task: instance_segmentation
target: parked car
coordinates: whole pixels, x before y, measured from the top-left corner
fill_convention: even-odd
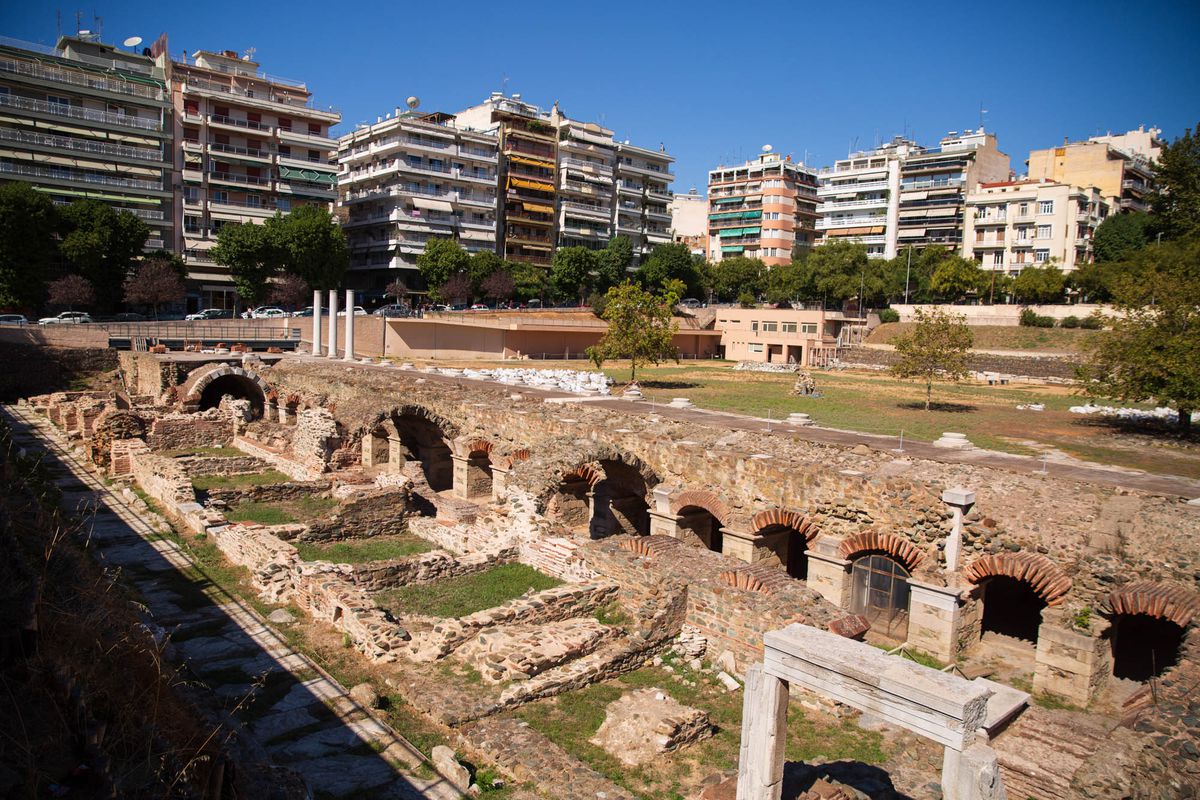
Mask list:
[[[9,325],[22,326],[28,324],[28,320],[23,315],[17,314],[0,314],[0,325]]]
[[[43,326],[54,324],[72,324],[89,323],[93,322],[91,316],[84,312],[65,311],[54,317],[48,317],[39,319],[38,324]]]
[[[262,306],[256,308],[249,312],[249,318],[257,319],[264,318],[278,318],[290,316],[284,310],[277,307],[266,306]],[[246,313],[242,316],[247,319]]]
[[[301,310],[294,311],[291,315],[293,317],[313,317],[313,310],[311,306],[309,306]]]
[[[144,315],[132,312],[124,312],[114,316],[113,321],[116,322],[137,322],[146,321],[147,319]]]
[[[681,300],[678,304],[679,306],[685,308],[700,308],[702,305],[701,301],[695,298],[688,298]]]
[[[355,305],[353,311],[353,316],[363,316],[367,315],[366,310],[361,306]],[[338,312],[338,316],[345,316],[347,311],[342,310]]]
[[[477,303],[471,305],[469,311],[486,311],[490,310],[488,306],[484,304]]]
[[[372,314],[377,316],[392,317],[406,317],[411,315],[411,310],[409,306],[402,304],[389,304],[376,309]]]
[[[232,319],[233,315],[232,311],[227,309],[208,308],[195,313],[186,315],[184,319],[188,321],[206,320],[213,319]]]

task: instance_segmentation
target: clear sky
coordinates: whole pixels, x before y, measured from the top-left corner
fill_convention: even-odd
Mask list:
[[[958,3],[834,2],[721,2],[452,0],[236,2],[149,2],[94,0],[86,6],[1,0],[0,34],[51,44],[61,9],[63,31],[75,31],[75,10],[85,10],[84,27],[92,27],[91,13],[102,16],[104,41],[116,44],[132,34],[150,41],[166,30],[172,52],[253,47],[264,71],[307,81],[317,101],[339,107],[345,117],[340,132],[392,109],[415,93],[426,110],[457,111],[501,89],[547,108],[556,100],[570,117],[600,122],[641,147],[664,145],[677,158],[675,192],[704,187],[708,168],[753,157],[764,143],[817,167],[902,132],[930,146],[948,131],[978,126],[981,116],[1020,172],[1030,149],[1148,124],[1172,139],[1200,121],[1200,0]]]

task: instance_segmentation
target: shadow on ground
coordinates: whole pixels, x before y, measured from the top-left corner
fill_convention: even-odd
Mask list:
[[[789,762],[785,763],[783,800],[793,800],[812,788],[818,780],[825,779],[850,786],[874,800],[913,800],[909,796],[896,790],[887,772],[879,767],[855,761],[838,761],[818,765],[801,762]]]
[[[978,410],[977,406],[965,404],[946,402],[931,402],[928,411],[934,411],[954,413],[967,413],[974,412]],[[924,402],[913,402],[897,403],[897,407],[909,410],[917,410],[922,411],[926,410]]]

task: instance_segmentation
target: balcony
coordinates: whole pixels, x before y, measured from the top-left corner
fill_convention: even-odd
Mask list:
[[[272,151],[261,149],[235,146],[231,145],[211,142],[208,145],[209,152],[227,154],[236,158],[242,158],[264,163],[269,163],[272,155]]]
[[[562,184],[562,189],[586,195],[598,195],[604,193],[601,187],[582,182],[569,180],[564,177]]]
[[[612,176],[612,166],[607,164],[568,157],[560,159],[560,165],[564,167],[571,167],[602,175]]]
[[[1139,194],[1146,194],[1154,191],[1150,185],[1140,181],[1126,179],[1122,181],[1122,189],[1132,191]]]
[[[903,182],[900,188],[902,192],[909,191],[933,189],[946,188],[955,188],[963,186],[965,181],[961,178],[955,178],[951,179],[921,180]]]
[[[248,120],[243,120],[223,115],[211,114],[208,117],[209,124],[215,126],[232,128],[238,130],[251,130],[262,131],[265,133],[270,133],[271,127],[265,123]]]
[[[978,216],[974,218],[974,223],[977,227],[982,226],[1003,226],[1007,225],[1008,221],[1007,217],[1003,216],[996,217],[996,216],[990,217]]]
[[[460,145],[457,152],[459,156],[465,159],[469,159],[494,164],[498,162],[498,152],[492,149],[477,147],[469,147]]]
[[[236,185],[250,185],[255,186],[270,187],[272,181],[268,178],[237,174],[225,172],[211,171],[208,173],[210,182],[231,184]]]
[[[823,242],[842,241],[847,241],[859,243],[866,245],[885,245],[887,239],[886,235],[874,235],[832,236],[826,235]]]
[[[585,215],[594,218],[610,219],[612,212],[610,207],[602,206],[598,206],[572,201],[561,201],[561,207],[573,214]]]
[[[647,206],[645,209],[646,216],[650,219],[664,221],[668,223],[672,221],[672,216],[669,210],[660,210]]]
[[[282,140],[295,142],[315,147],[323,148],[327,150],[332,150],[336,148],[337,144],[335,140],[327,136],[319,134],[311,134],[306,131],[302,132],[279,127],[276,131],[277,136]]]
[[[111,144],[57,135],[47,134],[9,128],[0,128],[0,140],[49,147],[58,150],[68,150],[100,156],[111,156],[156,162],[160,166],[163,161],[162,149],[145,148]]]
[[[137,179],[116,177],[83,172],[63,167],[44,167],[0,162],[0,173],[4,173],[76,183],[82,183],[131,189],[162,191],[163,185],[161,181],[152,181]]]
[[[618,171],[623,173],[630,172],[656,177],[668,182],[674,180],[674,174],[666,170],[645,165],[622,163],[618,165]]]
[[[95,73],[62,69],[45,65],[7,59],[0,59],[0,72],[56,83],[66,84],[128,96],[137,97],[160,103],[166,100],[165,89],[114,78],[110,79]]]
[[[495,197],[473,195],[459,192],[456,196],[456,199],[459,203],[471,206],[493,208],[496,203]]]
[[[849,210],[863,208],[886,207],[890,201],[885,197],[883,198],[875,198],[846,201],[836,201],[820,203],[816,209],[817,212],[822,213],[832,212],[836,210]]]
[[[231,104],[247,104],[271,110],[277,113],[290,114],[301,114],[305,111],[312,111],[335,122],[340,119],[340,112],[332,106],[319,106],[313,101],[282,94],[277,95],[272,90],[265,96],[255,95],[254,90],[234,87],[229,84],[218,83],[193,76],[186,76],[182,85],[182,91],[186,94],[215,94],[232,99]]]
[[[817,190],[818,196],[832,196],[869,191],[884,190],[888,188],[889,183],[886,179],[876,181],[854,182],[839,184],[821,184]]]
[[[618,192],[624,194],[635,195],[639,196],[643,194],[645,189],[644,185],[627,182],[629,181],[619,180],[617,183]]]
[[[555,160],[555,154],[553,148],[543,148],[517,141],[507,140],[502,148],[505,153],[516,153],[526,155],[553,163]]]
[[[647,189],[647,197],[667,203],[671,202],[674,196],[673,192],[664,189],[660,190],[653,188]]]
[[[0,94],[0,107],[16,108],[21,110],[130,128],[149,131],[162,132],[161,120],[139,117],[131,115],[90,109],[58,103],[51,103],[9,94]]]
[[[212,207],[220,207],[243,210],[249,213],[254,214],[272,215],[278,208],[274,202],[269,202],[223,199],[214,199],[208,201],[211,211],[216,209]]]
[[[825,230],[846,227],[873,226],[883,226],[887,224],[887,220],[885,216],[859,216],[855,217],[849,217],[820,219],[816,221],[816,230]]]
[[[158,221],[164,221],[166,217],[163,211],[157,210],[137,208],[132,208],[127,210],[135,216],[145,220]]]
[[[396,168],[402,172],[439,176],[452,174],[449,166],[437,167],[426,163],[416,164],[403,160],[398,159],[395,163]]]

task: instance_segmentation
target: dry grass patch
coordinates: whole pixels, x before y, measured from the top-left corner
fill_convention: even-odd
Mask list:
[[[323,543],[318,543],[298,541],[293,543],[303,561],[327,561],[337,563],[356,564],[397,559],[429,551],[434,549],[429,542],[413,534],[404,533],[396,535],[377,536],[366,539],[357,539]]]
[[[441,580],[431,583],[406,586],[377,593],[375,598],[380,607],[387,608],[398,614],[417,614],[445,618],[456,618],[501,605],[519,597],[529,591],[541,591],[561,585],[560,581],[524,564],[512,563],[498,566],[474,574]]]

